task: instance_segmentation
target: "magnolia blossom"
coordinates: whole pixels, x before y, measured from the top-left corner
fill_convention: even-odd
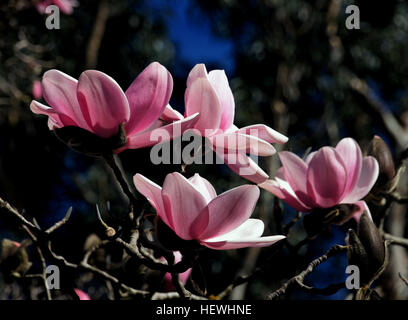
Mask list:
[[[168,292],[174,289],[174,286],[172,282],[172,277],[171,273],[166,272],[164,278],[164,289]],[[185,285],[187,281],[191,274],[192,270],[192,268],[188,268],[185,272],[179,274],[180,281]],[[182,256],[180,252],[175,250],[174,255],[175,259],[175,263],[177,263],[181,261],[182,260]]]
[[[134,183],[138,191],[146,197],[164,223],[168,226],[181,238],[185,240],[195,240],[207,247],[219,250],[224,250],[248,247],[259,247],[268,246],[286,237],[283,236],[273,236],[261,237],[264,230],[264,223],[258,219],[249,219],[252,213],[260,193],[259,188],[254,185],[243,185],[225,192],[217,196],[215,189],[208,181],[197,174],[188,179],[178,173],[167,174],[162,188],[139,173],[134,176]]]
[[[35,5],[39,13],[43,14],[46,13],[46,8],[51,5],[56,5],[63,13],[68,14],[68,15],[73,13],[73,8],[78,5],[76,0],[44,0],[46,1],[41,1]]]
[[[158,128],[169,132],[171,138],[174,126],[180,128],[181,132],[193,125],[197,118],[197,114],[187,118],[180,118],[179,114],[168,105],[173,87],[172,77],[165,67],[154,61],[139,75],[124,93],[115,80],[100,71],[90,70],[83,72],[77,80],[57,70],[50,70],[45,73],[42,80],[43,97],[50,107],[33,100],[30,107],[34,113],[47,115],[49,119],[48,124],[51,130],[68,126],[77,126],[89,131],[103,138],[107,138],[117,134],[120,124],[124,126],[127,140],[134,141],[127,144],[126,148],[139,148],[156,144],[150,138],[150,134]]]
[[[277,152],[271,143],[278,143],[282,144],[287,142],[288,138],[280,133],[262,124],[258,124],[245,127],[239,129],[233,124],[234,120],[235,106],[234,98],[225,73],[223,70],[214,70],[208,73],[204,64],[197,64],[191,71],[187,80],[187,88],[185,94],[185,116],[188,117],[198,112],[200,116],[194,127],[200,134],[208,139],[213,149],[234,172],[253,182],[258,183],[265,181],[269,176],[246,154],[265,156],[269,156]]]
[[[356,204],[359,208],[358,213],[367,209],[365,202],[360,200],[366,196],[375,183],[379,173],[378,161],[373,157],[363,155],[356,141],[351,138],[343,138],[335,148],[326,146],[308,155],[305,161],[293,153],[289,152],[280,152],[279,156],[283,166],[277,171],[276,176],[273,180],[268,180],[259,186],[269,191],[286,202],[290,206],[299,211],[304,212],[310,211],[314,208],[328,208],[340,204]]]
[[[81,290],[77,288],[74,289],[74,290],[76,294],[80,300],[91,300],[91,299],[88,294]]]
[[[32,90],[32,94],[35,100],[36,99],[41,99],[42,97],[42,88],[41,81],[37,80],[35,80],[34,82],[33,80]]]

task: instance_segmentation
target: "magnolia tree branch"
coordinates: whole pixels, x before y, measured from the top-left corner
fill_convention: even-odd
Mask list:
[[[126,179],[115,158],[116,158],[114,154],[110,153],[106,153],[103,157],[106,162],[112,170],[113,172],[115,177],[119,183],[123,192],[127,197],[132,205],[136,204],[137,200],[134,195],[130,188],[130,187]]]
[[[399,276],[402,281],[408,286],[408,279],[404,277],[400,272],[399,275]]]
[[[349,247],[340,245],[336,245],[331,248],[322,256],[312,261],[305,270],[290,279],[285,283],[278,289],[268,295],[268,299],[273,300],[286,293],[287,289],[291,287],[296,285],[304,289],[312,290],[322,292],[328,291],[329,294],[333,293],[333,289],[337,289],[335,292],[341,288],[340,285],[333,285],[328,287],[324,289],[319,289],[306,286],[303,282],[307,275],[313,272],[314,269],[322,263],[327,260],[331,257],[345,251]]]
[[[408,239],[406,238],[399,237],[386,233],[384,233],[384,238],[385,240],[389,240],[389,244],[393,244],[403,246],[407,248],[408,248]]]
[[[41,274],[39,274],[39,278],[41,279],[46,295],[47,300],[52,300],[51,292],[50,291],[48,287],[46,273],[46,261],[37,238],[30,230],[26,225],[22,224],[22,227],[31,239],[33,242],[36,248],[41,264]]]

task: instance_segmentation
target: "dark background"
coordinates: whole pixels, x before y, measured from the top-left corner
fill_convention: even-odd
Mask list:
[[[69,207],[73,207],[73,220],[61,230],[55,240],[58,250],[74,261],[80,259],[84,241],[90,233],[104,234],[96,221],[95,203],[100,205],[104,215],[108,216],[106,202],[110,203],[110,213],[119,217],[127,210],[109,171],[100,159],[85,156],[69,149],[48,130],[45,117],[32,114],[28,108],[32,99],[32,83],[49,69],[56,68],[76,78],[86,69],[97,69],[111,75],[125,90],[137,75],[152,61],[158,61],[169,69],[174,78],[174,89],[170,104],[182,113],[186,78],[195,63],[205,63],[208,70],[225,68],[235,98],[237,127],[263,122],[290,137],[289,142],[282,148],[301,154],[309,147],[316,149],[324,145],[335,145],[342,137],[351,136],[364,148],[374,134],[381,135],[396,154],[408,143],[408,97],[406,88],[408,80],[408,6],[405,1],[271,0],[158,0],[148,1],[126,0],[104,1],[80,0],[72,15],[61,15],[61,30],[46,30],[44,18],[27,1],[11,0],[0,3],[0,196],[28,215],[36,218],[41,226],[48,226],[62,218]],[[295,258],[275,248],[221,252],[204,250],[201,259],[209,293],[221,291],[239,272],[252,270],[251,262],[267,263],[266,270],[245,289],[234,292],[236,298],[260,299],[278,286],[281,280],[294,275],[298,267],[320,255],[334,243],[343,243],[348,225],[336,227],[314,240]],[[120,156],[128,178],[139,172],[161,185],[166,174],[181,168],[168,165],[155,166],[149,162],[149,149],[124,151]],[[208,165],[188,167],[188,173],[198,172],[213,183],[218,193],[247,182],[224,166]],[[345,280],[346,256],[340,256],[321,266],[306,281],[319,287]],[[278,227],[272,213],[272,196],[263,191],[255,214],[266,220],[269,233],[277,233]],[[350,4],[359,5],[361,18],[359,30],[347,30],[345,7]],[[20,241],[23,235],[4,214],[0,219],[0,236]],[[105,26],[99,47],[89,47],[95,23]],[[272,177],[279,165],[276,155],[261,161],[261,165]],[[325,297],[295,291],[290,298],[320,299]],[[294,227],[293,239],[301,240],[304,234],[301,224]],[[328,298],[341,299],[346,297],[347,291],[343,290]],[[295,213],[285,207],[284,221],[290,220]],[[99,15],[104,8],[109,11],[104,22]],[[384,294],[395,298],[394,292],[384,289]],[[90,295],[95,298],[99,297],[92,288]],[[389,116],[396,121],[390,125]],[[95,52],[97,59],[89,58]]]

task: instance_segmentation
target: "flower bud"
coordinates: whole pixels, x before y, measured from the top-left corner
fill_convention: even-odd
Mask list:
[[[375,157],[378,162],[379,166],[379,176],[375,185],[376,188],[384,189],[389,189],[389,185],[391,184],[395,176],[396,170],[395,172],[395,167],[392,155],[389,148],[385,142],[382,138],[378,136],[374,136],[370,143],[367,153],[372,156]]]
[[[6,282],[10,282],[13,277],[19,277],[25,274],[26,271],[30,268],[32,264],[29,260],[28,255],[25,249],[25,245],[12,241],[8,239],[3,239],[1,243],[0,268],[0,270],[3,274]]]
[[[346,240],[349,247],[348,252],[348,263],[351,265],[357,265],[360,270],[360,282],[362,287],[368,286],[381,274],[385,267],[386,263],[386,248],[380,232],[366,212],[361,215],[357,233],[353,230],[349,230],[348,236]]]

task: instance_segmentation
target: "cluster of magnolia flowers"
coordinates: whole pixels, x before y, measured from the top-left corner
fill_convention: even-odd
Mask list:
[[[168,141],[151,139],[159,130],[167,132],[169,139],[190,130],[208,140],[213,149],[235,173],[254,183],[240,186],[218,195],[209,181],[196,174],[189,179],[176,172],[167,175],[161,187],[138,172],[133,179],[135,187],[151,203],[163,223],[171,228],[178,237],[185,240],[193,240],[206,247],[218,250],[268,246],[284,238],[282,235],[264,236],[264,224],[261,220],[250,218],[260,195],[259,187],[270,192],[298,211],[309,212],[317,208],[330,208],[343,204],[351,204],[353,209],[352,216],[357,217],[369,209],[363,199],[370,191],[377,179],[379,172],[378,162],[373,156],[364,156],[358,144],[351,138],[342,139],[335,148],[326,146],[309,154],[305,160],[286,150],[278,154],[283,165],[272,180],[247,154],[270,156],[277,152],[271,143],[285,143],[289,138],[261,123],[241,128],[234,126],[235,102],[224,70],[215,70],[208,72],[203,64],[196,65],[189,74],[185,94],[185,109],[184,116],[171,107],[169,103],[173,88],[172,76],[164,66],[155,62],[147,66],[124,93],[114,79],[99,71],[89,70],[83,72],[77,80],[57,70],[51,70],[45,73],[42,80],[41,92],[48,106],[36,101],[31,102],[31,109],[34,113],[47,115],[49,128],[76,150],[83,151],[90,148],[81,139],[85,140],[92,136],[93,153],[104,152],[119,153],[124,150],[147,147]],[[239,155],[240,161],[232,163],[229,159],[231,154]],[[229,140],[221,149],[216,146],[225,140]],[[253,169],[245,172],[245,168]]]

